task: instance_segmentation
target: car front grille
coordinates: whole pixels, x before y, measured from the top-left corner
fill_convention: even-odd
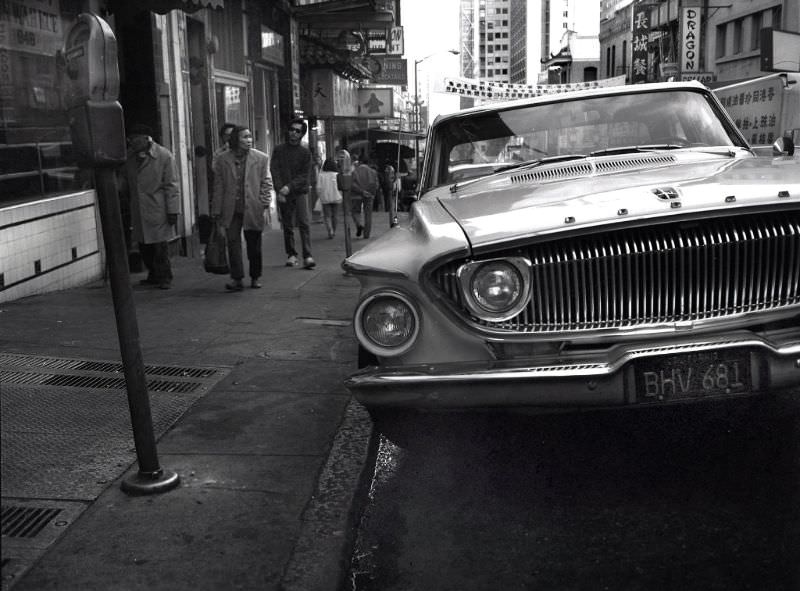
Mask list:
[[[745,215],[687,222],[678,222],[592,234],[530,245],[519,249],[499,251],[483,258],[524,255],[532,261],[532,295],[530,304],[517,316],[504,322],[486,322],[470,316],[457,285],[456,271],[463,261],[450,262],[433,273],[434,281],[465,317],[490,329],[523,333],[550,333],[568,331],[588,331],[611,328],[631,329],[725,317],[756,311],[783,310],[800,305],[800,212],[794,210],[767,214]]]

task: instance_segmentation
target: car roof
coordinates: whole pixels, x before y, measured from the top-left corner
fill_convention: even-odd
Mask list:
[[[664,82],[617,86],[601,87],[548,94],[526,99],[520,99],[487,103],[483,105],[468,108],[437,116],[433,122],[432,126],[451,119],[455,119],[477,113],[516,108],[532,105],[553,103],[568,100],[601,96],[610,96],[620,94],[627,94],[667,90],[701,90],[711,92],[708,88],[698,81],[686,81],[684,82]]]

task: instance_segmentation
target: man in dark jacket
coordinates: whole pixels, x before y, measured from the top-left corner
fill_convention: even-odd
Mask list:
[[[377,172],[370,165],[365,155],[354,168],[352,173],[351,204],[352,216],[357,228],[356,237],[362,236],[366,239],[370,237],[372,222],[372,216],[373,202],[379,189],[379,180]]]
[[[307,130],[305,122],[299,118],[295,118],[289,124],[287,142],[276,146],[273,151],[270,165],[284,236],[284,244],[287,257],[286,266],[298,266],[298,260],[294,233],[295,225],[299,226],[303,261],[303,266],[308,269],[316,267],[311,252],[310,224],[309,185],[312,166],[312,156],[310,150],[300,143]]]
[[[140,283],[147,285],[155,285],[162,289],[170,289],[173,277],[169,258],[168,241],[174,237],[180,206],[174,157],[171,152],[154,141],[149,127],[137,123],[128,130],[128,158],[123,168],[122,190],[129,195],[133,233],[133,240],[139,243],[139,249],[148,274]]]

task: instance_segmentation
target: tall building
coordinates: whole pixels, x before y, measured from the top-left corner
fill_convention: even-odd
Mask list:
[[[461,35],[461,75],[466,78],[478,79],[487,82],[525,84],[576,82],[596,79],[599,62],[599,45],[598,38],[601,0],[461,0],[460,9]],[[462,99],[462,106],[470,105],[473,99]]]

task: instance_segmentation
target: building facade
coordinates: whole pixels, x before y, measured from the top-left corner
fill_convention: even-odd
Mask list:
[[[763,74],[761,67],[761,29],[768,28],[791,32],[800,32],[800,4],[795,0],[753,0],[723,4],[714,4],[700,0],[661,0],[657,2],[634,2],[630,0],[606,0],[603,5],[600,26],[600,77],[608,78],[624,74],[629,83],[671,80],[698,80],[711,85],[755,77]]]

